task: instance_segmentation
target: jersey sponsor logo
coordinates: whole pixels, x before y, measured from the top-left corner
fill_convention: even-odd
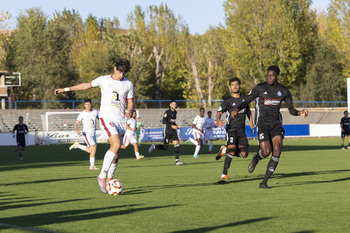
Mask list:
[[[282,95],[281,91],[278,91],[277,94],[278,96],[282,96]]]
[[[271,105],[276,106],[280,105],[281,101],[282,100],[278,99],[265,98],[264,101],[264,105]]]
[[[114,89],[111,102],[111,106],[119,108],[120,106],[121,108],[121,102],[120,100],[119,93],[115,90]]]

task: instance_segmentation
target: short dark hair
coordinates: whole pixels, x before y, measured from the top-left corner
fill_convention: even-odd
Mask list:
[[[345,112],[344,110],[344,114],[349,112],[347,111],[347,109]]]
[[[175,99],[171,99],[170,103],[175,102],[176,104],[176,100]]]
[[[122,58],[124,59],[121,59],[117,60],[115,64],[116,70],[121,71],[119,72],[125,73],[129,72],[131,69],[132,68],[129,60]]]
[[[91,99],[85,99],[84,102],[85,103],[89,102],[92,103]]]
[[[239,78],[237,77],[233,77],[235,78],[231,78],[229,81],[229,87],[231,83],[235,81],[236,81],[240,84],[238,85],[241,85],[241,82]]]
[[[212,111],[208,111],[207,114],[210,114],[208,113],[212,114]]]
[[[205,110],[202,106],[200,109],[201,112],[201,110]]]
[[[275,71],[278,76],[280,74],[280,70],[278,66],[272,65],[274,66],[269,66],[267,70],[268,71]]]

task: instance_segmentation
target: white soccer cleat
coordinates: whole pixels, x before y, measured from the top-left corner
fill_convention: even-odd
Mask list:
[[[184,165],[186,163],[178,161],[174,163],[176,164],[174,165]]]
[[[136,157],[136,160],[140,160],[144,158],[144,155],[139,155],[141,156]]]
[[[89,170],[98,170],[100,169],[95,166],[90,166]]]
[[[78,141],[77,141],[69,147],[69,150],[75,149],[79,147],[79,145],[80,145]]]
[[[197,155],[193,155],[194,158],[199,158],[199,156]]]
[[[149,148],[149,153],[150,153],[156,148],[155,144],[152,144]]]

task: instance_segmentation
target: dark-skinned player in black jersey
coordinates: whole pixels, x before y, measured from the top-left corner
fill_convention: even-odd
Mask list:
[[[344,117],[340,119],[341,135],[341,149],[344,150],[345,150],[344,144],[344,140],[347,135],[349,138],[347,149],[350,149],[350,118],[348,116],[348,111],[344,111]]]
[[[270,66],[267,70],[266,82],[261,83],[255,86],[246,99],[247,100],[243,102],[230,114],[234,119],[240,110],[246,108],[252,100],[256,99],[256,107],[257,115],[256,124],[258,132],[258,138],[260,150],[253,157],[248,167],[248,170],[251,174],[260,160],[266,158],[272,153],[263,181],[259,184],[259,188],[269,189],[270,187],[266,183],[276,169],[280,158],[283,142],[284,134],[285,132],[282,126],[280,109],[282,101],[285,101],[290,114],[296,116],[304,116],[304,118],[308,116],[308,112],[306,109],[299,111],[294,108],[293,103],[292,96],[288,88],[278,82],[280,71],[279,66]]]
[[[177,131],[177,130],[181,127],[177,125],[175,121],[176,121],[177,111],[176,112],[177,105],[175,100],[170,101],[170,108],[166,111],[165,112],[163,118],[162,123],[165,124],[165,132],[163,144],[159,145],[152,144],[149,149],[149,153],[151,153],[154,149],[167,150],[168,147],[170,142],[172,142],[174,146],[175,164],[176,165],[184,165],[184,163],[179,161],[179,157],[180,153],[179,146],[180,146]]]
[[[19,118],[19,123],[14,126],[12,133],[13,133],[13,137],[16,137],[17,144],[16,148],[16,152],[18,151],[19,156],[20,160],[23,160],[22,152],[23,152],[26,146],[25,137],[25,136],[28,132],[28,128],[26,124],[23,123],[23,118],[21,115]],[[15,136],[15,132],[16,130],[16,134]]]
[[[252,115],[249,107],[242,109],[234,119],[231,116],[232,111],[244,101],[247,96],[240,93],[240,86],[241,82],[239,78],[236,77],[229,80],[229,88],[231,92],[231,96],[225,99],[222,103],[217,112],[217,120],[219,128],[225,126],[225,122],[221,120],[221,115],[226,111],[226,146],[222,146],[216,156],[216,160],[219,160],[222,156],[226,154],[223,171],[220,179],[228,180],[228,176],[227,174],[233,158],[234,156],[244,158],[248,157],[249,151],[249,146],[245,131],[245,117],[247,116],[250,122],[250,126],[255,134],[255,128],[254,130]]]

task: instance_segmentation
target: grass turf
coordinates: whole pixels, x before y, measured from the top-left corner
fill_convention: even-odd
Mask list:
[[[0,232],[9,232],[311,232],[348,232],[350,228],[348,219],[349,211],[350,150],[340,151],[339,138],[327,138],[325,139],[286,139],[279,165],[269,182],[270,190],[259,189],[258,186],[264,175],[269,158],[260,161],[253,174],[248,173],[247,167],[254,152],[258,149],[256,141],[250,141],[250,156],[246,159],[234,158],[229,171],[229,181],[223,182],[219,181],[223,166],[223,159],[216,161],[213,154],[207,154],[209,146],[203,146],[197,159],[193,158],[194,144],[181,144],[181,153],[180,160],[187,163],[183,166],[174,166],[173,146],[166,151],[154,150],[151,155],[147,152],[150,144],[143,144],[139,151],[147,157],[139,161],[135,159],[132,146],[121,151],[116,177],[122,181],[124,189],[122,194],[116,197],[103,194],[99,189],[95,179],[99,172],[89,170],[88,154],[78,150],[68,151],[68,145],[28,147],[24,154],[24,160],[20,161],[13,147],[0,147]],[[108,148],[108,144],[98,144],[96,166],[101,168],[104,154]],[[213,151],[217,152],[223,141],[216,141]]]

